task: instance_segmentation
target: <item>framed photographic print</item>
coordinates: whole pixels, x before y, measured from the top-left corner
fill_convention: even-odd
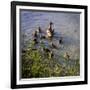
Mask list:
[[[25,88],[38,87],[57,86],[70,85],[87,84],[87,6],[77,5],[56,4],[47,3],[43,3],[23,2],[22,2],[15,1],[11,2],[11,88]]]

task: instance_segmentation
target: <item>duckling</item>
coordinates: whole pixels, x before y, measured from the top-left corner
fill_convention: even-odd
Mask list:
[[[42,49],[46,52],[50,52],[50,49],[46,48],[44,48]]]
[[[61,37],[59,41],[59,44],[62,44],[63,42],[63,37]]]
[[[57,46],[55,44],[51,43],[51,45],[52,47],[57,49]]]
[[[49,56],[50,59],[54,56],[52,51],[50,51]]]
[[[23,48],[22,53],[25,53],[31,49],[24,49]]]
[[[32,34],[36,39],[38,35],[37,36],[37,31],[34,31]]]
[[[67,61],[68,60],[70,59],[70,55],[66,52],[65,52],[64,57]]]
[[[39,43],[38,42],[36,38],[33,39],[34,43],[35,44]]]
[[[41,32],[41,27],[38,27],[37,31],[36,29],[37,33],[41,33],[42,31]]]
[[[32,48],[33,51],[34,49],[34,51],[38,49],[34,48]]]
[[[40,38],[41,39],[45,39],[46,38],[43,34]]]
[[[26,53],[26,50],[22,50],[22,53]]]

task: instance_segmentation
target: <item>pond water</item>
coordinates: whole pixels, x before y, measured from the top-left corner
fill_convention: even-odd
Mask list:
[[[51,12],[47,11],[49,12],[37,11],[25,10],[21,10],[20,14],[21,20],[20,18],[21,36],[21,45],[23,49],[27,44],[28,40],[32,39],[32,32],[34,31],[40,26],[43,32],[45,33],[47,29],[50,22],[51,20],[54,23],[53,26],[55,33],[53,38],[51,42],[53,42],[58,48],[59,49],[53,49],[53,51],[57,56],[58,58],[58,55],[64,55],[65,52],[68,52],[70,56],[70,58],[74,60],[80,57],[80,15],[79,13],[67,12]],[[59,37],[63,37],[63,43],[62,45],[58,43],[58,40],[61,38]],[[44,42],[47,43],[45,44],[50,43],[49,41]]]

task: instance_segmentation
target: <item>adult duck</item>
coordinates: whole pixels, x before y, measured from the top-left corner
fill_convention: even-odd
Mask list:
[[[47,33],[47,37],[52,37],[54,32],[54,29],[52,27],[53,23],[51,21],[49,25],[49,26],[46,32]]]

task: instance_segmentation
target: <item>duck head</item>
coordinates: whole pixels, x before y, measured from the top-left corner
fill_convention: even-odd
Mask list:
[[[53,22],[50,22],[50,25],[53,25]]]

